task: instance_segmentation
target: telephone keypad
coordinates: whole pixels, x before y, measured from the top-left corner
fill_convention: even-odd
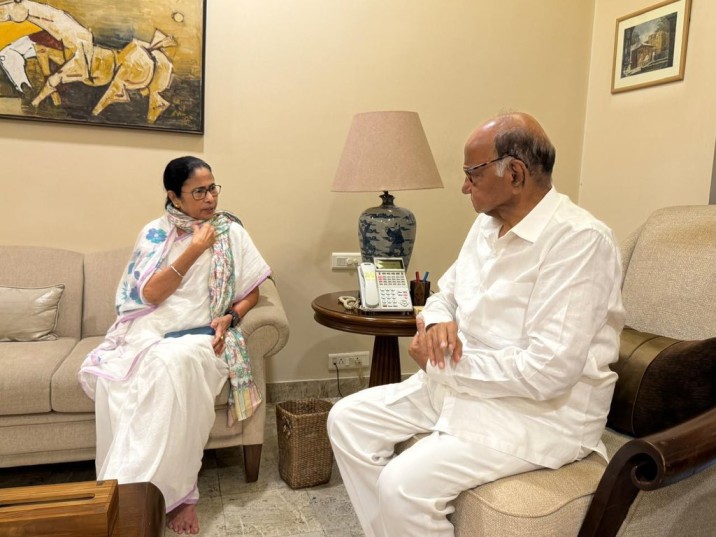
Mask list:
[[[405,275],[403,271],[385,272],[380,270],[376,272],[380,296],[381,307],[385,308],[404,309],[411,307],[409,292]]]

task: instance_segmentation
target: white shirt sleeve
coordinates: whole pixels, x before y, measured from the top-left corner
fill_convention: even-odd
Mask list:
[[[454,294],[455,272],[455,262],[438,281],[439,292],[435,293],[429,297],[423,310],[419,315],[423,318],[426,326],[441,322],[447,322],[455,320],[455,314],[457,306]]]

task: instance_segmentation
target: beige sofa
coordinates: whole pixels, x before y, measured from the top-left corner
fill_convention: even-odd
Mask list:
[[[458,537],[516,537],[527,536],[554,537],[695,537],[716,535],[716,513],[712,507],[716,490],[716,279],[716,205],[671,207],[655,211],[641,228],[628,237],[622,248],[624,273],[623,296],[629,328],[622,335],[619,363],[614,366],[620,374],[604,438],[611,460],[609,464],[595,454],[556,470],[540,470],[509,477],[464,492],[458,496],[451,519]],[[398,452],[407,449],[413,442],[414,438],[397,447]]]
[[[41,287],[64,284],[55,331],[57,340],[0,343],[0,467],[94,459],[95,453],[94,403],[82,391],[77,380],[77,371],[86,354],[100,343],[107,329],[115,319],[114,298],[117,284],[129,258],[130,249],[81,254],[77,252],[43,247],[0,246],[0,287]],[[254,378],[265,397],[264,359],[278,352],[287,342],[289,330],[285,312],[273,281],[268,280],[260,286],[261,298],[257,306],[246,315],[241,324],[248,346]],[[265,405],[251,418],[227,428],[226,411],[227,391],[223,390],[216,402],[216,417],[207,448],[243,445],[247,481],[257,480],[264,433]]]

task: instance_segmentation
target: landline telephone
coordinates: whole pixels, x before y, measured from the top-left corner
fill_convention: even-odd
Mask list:
[[[362,310],[373,312],[412,312],[413,308],[404,265],[402,258],[387,258],[375,257],[373,263],[365,262],[361,263],[358,268],[358,273],[360,288],[360,301]]]

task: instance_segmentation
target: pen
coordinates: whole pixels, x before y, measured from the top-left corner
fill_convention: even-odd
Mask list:
[[[420,280],[419,272],[417,270],[415,274],[416,276],[416,282],[419,282]]]
[[[426,271],[425,275],[424,276],[423,281],[424,283],[428,281],[428,278],[429,272]]]

